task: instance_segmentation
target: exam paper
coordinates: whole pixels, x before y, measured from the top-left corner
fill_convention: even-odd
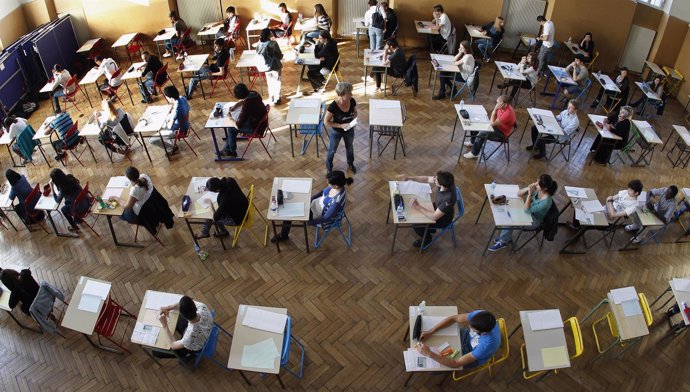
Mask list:
[[[690,279],[673,278],[673,287],[677,290],[679,291],[690,292]]]
[[[131,338],[132,342],[142,344],[149,346],[154,346],[158,337],[160,331],[160,327],[158,327],[146,324],[140,322],[136,322]]]
[[[432,192],[431,187],[429,183],[423,183],[412,181],[403,181],[398,183],[398,189],[401,194],[424,195],[430,194]]]
[[[584,210],[585,211],[589,213],[599,212],[605,210],[604,206],[598,201],[600,200],[586,200],[581,202],[581,205]]]
[[[442,321],[448,317],[428,316],[422,316],[422,330],[427,331],[433,328]],[[458,326],[453,322],[452,324],[444,328],[439,330],[434,333],[435,336],[458,336],[459,332]]]
[[[278,358],[280,355],[273,339],[267,339],[252,345],[247,345],[243,347],[243,351],[241,361],[242,366],[251,368],[272,369],[274,366],[275,358]]]
[[[247,311],[243,320],[243,325],[252,328],[274,333],[283,333],[287,319],[287,315],[268,311],[252,307],[248,307]]]
[[[111,283],[106,283],[88,280],[86,283],[83,290],[83,295],[90,295],[97,296],[103,300],[107,299],[109,292],[111,288]]]
[[[542,330],[554,329],[559,328],[563,328],[563,324],[560,312],[558,309],[551,309],[549,310],[537,311],[528,313],[528,318],[530,326],[533,331]]]
[[[630,286],[630,287],[615,289],[611,290],[612,299],[615,304],[619,304],[626,301],[636,300],[637,302],[638,298],[636,291],[634,287]]]
[[[569,197],[586,198],[586,193],[584,188],[574,187],[565,186],[565,187],[566,192]]]
[[[156,310],[160,310],[161,307],[177,303],[182,296],[178,294],[167,293],[155,292],[150,292],[148,296],[146,305],[146,309]]]
[[[83,294],[78,305],[78,309],[82,311],[86,311],[92,313],[96,313],[99,307],[102,300],[99,296],[91,295],[87,294]]]
[[[129,186],[129,180],[124,176],[118,176],[114,177],[111,177],[106,187],[107,188],[124,188]]]
[[[414,371],[426,369],[436,369],[440,368],[440,364],[432,359],[421,354],[414,348],[410,348],[403,352],[406,370],[407,371]]]
[[[624,316],[628,317],[633,316],[640,315],[642,314],[642,310],[639,301],[636,299],[633,300],[625,301],[621,303],[622,308]]]
[[[305,216],[304,209],[304,204],[300,202],[294,203],[284,203],[283,206],[279,207],[278,212],[278,217],[301,217]]]
[[[497,196],[501,195],[505,195],[508,198],[518,198],[518,194],[519,188],[517,185],[512,185],[496,184],[494,190],[493,189],[493,194]]]
[[[310,181],[306,180],[298,180],[284,179],[282,182],[281,190],[284,192],[301,193],[310,193]]]
[[[593,221],[593,215],[588,213],[581,209],[575,209],[575,218],[581,223],[586,223],[591,224]]]

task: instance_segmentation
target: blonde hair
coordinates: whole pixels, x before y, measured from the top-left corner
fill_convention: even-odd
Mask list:
[[[117,117],[117,111],[112,101],[108,100],[109,99],[104,99],[102,102],[102,110],[107,113],[108,118],[112,121],[116,119]]]

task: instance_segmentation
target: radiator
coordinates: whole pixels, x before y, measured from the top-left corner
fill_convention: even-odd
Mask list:
[[[355,36],[355,23],[360,23],[353,20],[362,20],[364,15],[368,8],[367,1],[363,0],[338,0],[338,36]]]
[[[546,7],[546,1],[542,0],[510,0],[505,24],[506,29],[502,46],[504,48],[515,48],[519,41],[519,33],[527,33],[535,35],[539,32],[540,25],[535,18],[539,15],[543,15]]]
[[[178,8],[180,17],[186,22],[187,26],[191,28],[192,33],[191,36],[199,43],[200,41],[196,34],[204,24],[220,20],[219,2],[216,0],[177,0]]]

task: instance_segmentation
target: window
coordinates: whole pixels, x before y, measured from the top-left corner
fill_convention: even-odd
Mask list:
[[[654,7],[658,8],[662,8],[664,6],[665,0],[637,0],[638,2],[639,3],[648,5]]]

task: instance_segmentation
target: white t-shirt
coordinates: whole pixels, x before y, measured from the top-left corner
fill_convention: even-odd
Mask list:
[[[110,86],[115,87],[119,86],[122,82],[120,81],[122,74],[121,72],[117,77],[112,77],[118,69],[117,63],[111,58],[105,58],[102,62],[99,68],[105,75],[109,82]]]
[[[182,343],[185,348],[191,351],[198,351],[202,350],[204,345],[210,334],[213,326],[213,318],[207,306],[200,302],[195,302],[197,309],[197,314],[200,318],[199,322],[194,323],[189,322],[187,328],[186,328],[182,338]]]
[[[67,89],[67,84],[71,78],[70,72],[64,69],[61,72],[53,74],[56,82],[57,82],[57,84],[61,86],[66,93],[72,93],[76,89],[76,85],[75,84],[71,85],[69,89]]]
[[[468,80],[474,69],[475,65],[475,60],[473,56],[469,54],[465,54],[460,60],[459,68],[462,78],[466,81]]]
[[[625,211],[626,215],[629,216],[636,212],[638,202],[636,197],[632,197],[628,195],[627,190],[625,190],[620,192],[625,192],[625,197],[621,196],[621,193],[613,199],[613,207],[615,212]]]
[[[452,29],[450,21],[446,13],[443,13],[439,16],[437,24],[438,22],[439,31],[440,35],[446,40],[448,39],[451,33],[451,29]]]
[[[152,193],[153,189],[153,185],[149,176],[145,174],[140,174],[140,178],[145,178],[148,183],[148,189],[138,185],[135,185],[130,188],[130,196],[135,198],[137,200],[133,206],[133,212],[138,216],[144,203],[148,200]]]
[[[543,29],[542,36],[547,36],[547,39],[543,41],[543,45],[548,48],[549,48],[553,47],[554,43],[555,31],[555,27],[552,21],[548,21],[547,20],[543,26]]]
[[[10,126],[9,130],[8,130],[11,138],[15,138],[25,129],[28,124],[27,120],[23,118],[17,117],[15,122]]]
[[[372,15],[376,12],[378,11],[385,18],[385,14],[380,10],[378,6],[370,6],[368,10],[365,12],[364,17],[364,22],[366,27],[373,27],[372,24]]]

